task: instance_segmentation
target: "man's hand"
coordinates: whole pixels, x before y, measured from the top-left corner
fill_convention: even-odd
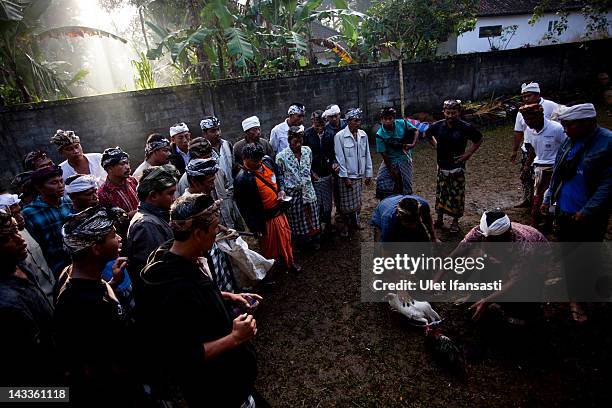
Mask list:
[[[232,330],[231,335],[237,345],[241,344],[251,339],[255,336],[257,332],[256,321],[253,316],[246,313],[240,315],[233,320],[233,326]]]
[[[368,186],[371,184],[372,178],[370,177],[366,177],[365,181],[365,185]]]
[[[333,163],[332,166],[332,170],[337,174],[339,173],[340,169],[340,167],[338,163]]]
[[[472,153],[466,152],[464,153],[458,157],[457,158],[455,161],[455,163],[460,163],[465,162],[471,157]]]
[[[123,281],[124,277],[124,269],[128,263],[128,257],[118,257],[112,266],[112,277],[109,283],[112,287],[116,287],[118,285]]]
[[[281,190],[280,190],[277,195],[279,200],[280,200],[284,199],[286,195],[285,191]]]
[[[249,309],[253,309],[257,307],[259,303],[263,298],[257,294],[245,293],[233,294],[233,292],[229,298],[232,302],[236,302]]]
[[[474,314],[472,316],[472,320],[477,321],[481,318],[484,312],[488,306],[488,303],[483,300],[485,299],[481,299],[469,307],[470,310],[474,310]]]
[[[518,151],[513,151],[509,158],[512,163],[516,163],[517,155]]]

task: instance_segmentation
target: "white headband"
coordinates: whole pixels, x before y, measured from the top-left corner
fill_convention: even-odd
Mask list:
[[[0,209],[7,208],[7,209],[12,205],[20,203],[21,200],[19,199],[18,195],[5,193],[7,194],[1,194],[0,197]]]
[[[325,118],[329,116],[333,116],[341,113],[340,109],[338,105],[331,105],[329,109],[325,110],[322,116]]]
[[[594,105],[590,103],[585,103],[568,107],[564,107],[560,109],[558,116],[558,120],[575,120],[588,118],[592,118],[596,117],[596,111]]]
[[[97,187],[97,182],[96,178],[90,175],[84,175],[75,179],[69,184],[65,186],[65,190],[67,194],[77,193],[89,190],[89,189]]]
[[[540,89],[539,84],[534,82],[530,82],[529,84],[523,83],[521,86],[521,93],[532,92],[536,93],[540,93]]]
[[[179,123],[172,127],[171,127],[169,131],[170,137],[174,136],[174,135],[186,132],[189,132],[189,129],[185,123]]]
[[[487,211],[482,216],[480,222],[480,230],[485,237],[492,236],[497,236],[507,232],[511,225],[510,218],[506,215],[503,217],[494,221],[490,226],[487,223]]]
[[[260,127],[260,122],[257,116],[252,116],[248,118],[247,118],[242,121],[242,127],[245,132],[252,128],[256,127]]]

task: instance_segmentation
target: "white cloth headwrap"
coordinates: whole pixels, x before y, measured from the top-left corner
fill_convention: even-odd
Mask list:
[[[288,110],[288,115],[297,114],[305,114],[305,110],[306,110],[305,106],[291,105]]]
[[[559,112],[558,116],[558,120],[575,120],[588,118],[592,118],[596,117],[596,111],[594,105],[591,103],[585,103],[567,107],[563,107]]]
[[[89,189],[97,187],[97,181],[95,177],[90,175],[84,175],[73,180],[70,184],[65,186],[65,190],[67,194],[77,193],[89,190]]]
[[[169,132],[170,136],[171,137],[177,134],[179,134],[185,132],[189,132],[189,130],[188,126],[184,123],[180,123],[170,128]]]
[[[338,105],[331,105],[330,108],[324,111],[322,116],[325,118],[329,116],[333,116],[341,113],[340,109]]]
[[[521,86],[521,93],[532,92],[536,93],[540,93],[540,88],[538,83],[534,82],[530,82],[529,84],[523,83]]]
[[[494,221],[490,226],[487,223],[487,211],[482,216],[480,222],[480,230],[485,237],[492,236],[497,236],[502,234],[506,232],[511,226],[510,218],[506,215],[503,217]]]
[[[19,199],[18,195],[5,193],[6,194],[0,194],[0,209],[8,208],[13,205],[16,204],[20,203],[21,200]]]
[[[258,117],[256,116],[252,116],[247,118],[242,121],[242,127],[245,132],[250,129],[254,127],[260,127],[260,122]]]

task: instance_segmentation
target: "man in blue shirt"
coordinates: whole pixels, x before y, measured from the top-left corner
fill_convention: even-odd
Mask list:
[[[541,209],[543,213],[549,212],[549,205],[556,204],[555,219],[559,241],[571,243],[563,251],[568,290],[572,316],[577,323],[587,321],[586,313],[578,301],[593,299],[591,295],[595,286],[594,273],[601,270],[603,265],[599,257],[600,251],[588,245],[576,245],[577,242],[602,242],[607,228],[612,200],[612,132],[597,125],[595,108],[591,103],[573,105],[561,111],[559,118],[568,138],[561,146],[557,154],[550,185],[545,194]]]
[[[380,166],[376,186],[376,196],[381,199],[393,194],[412,194],[412,165],[411,150],[416,143],[416,128],[404,119],[395,119],[396,113],[395,109],[391,107],[382,108],[380,116],[381,120],[381,126],[377,132],[376,137],[376,146],[377,152],[381,154],[383,161]]]
[[[381,231],[381,242],[438,242],[434,228],[429,205],[427,201],[420,197],[415,195],[395,195],[386,198],[379,203],[374,212],[370,223]]]

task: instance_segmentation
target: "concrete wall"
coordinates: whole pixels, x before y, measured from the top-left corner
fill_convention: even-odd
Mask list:
[[[528,24],[532,14],[501,16],[479,17],[474,30],[464,33],[457,38],[456,52],[460,54],[490,51],[492,45],[499,49],[513,49],[528,46],[550,45],[555,41],[559,43],[567,43],[583,41],[587,31],[588,20],[578,11],[573,11],[568,14],[567,25],[568,29],[550,39],[543,38],[549,33],[549,22],[559,21],[560,17],[554,13],[545,13],[534,25]],[[492,37],[490,43],[488,38],[479,38],[479,28],[485,26],[496,26],[501,24],[502,28],[516,25],[518,30],[512,35],[507,33],[501,37]],[[607,32],[596,34],[601,38],[612,37],[612,25],[608,23]],[[607,12],[608,21],[612,20],[612,12]]]
[[[169,126],[178,121],[186,121],[194,135],[199,135],[199,121],[204,115],[215,114],[221,119],[223,136],[233,141],[241,137],[241,121],[252,114],[260,117],[263,133],[267,136],[273,126],[282,121],[290,102],[298,101],[306,104],[308,117],[312,111],[336,102],[343,109],[360,105],[365,111],[367,125],[375,123],[378,111],[382,106],[399,105],[398,67],[396,62],[376,64],[355,65],[339,68],[312,70],[278,76],[230,80],[134,92],[129,92],[18,106],[0,109],[0,177],[7,177],[21,171],[21,158],[33,148],[46,148],[59,163],[59,158],[48,140],[58,128],[74,130],[80,136],[86,152],[101,152],[104,148],[120,145],[131,154],[134,169],[142,159],[144,140],[152,131],[167,134]],[[609,51],[612,40],[601,40],[583,45],[573,44],[454,56],[434,61],[404,64],[407,112],[438,111],[442,100],[453,97],[465,100],[475,100],[491,95],[516,94],[522,81],[539,81],[545,94],[566,87],[582,86],[593,82],[597,72],[610,69]]]

